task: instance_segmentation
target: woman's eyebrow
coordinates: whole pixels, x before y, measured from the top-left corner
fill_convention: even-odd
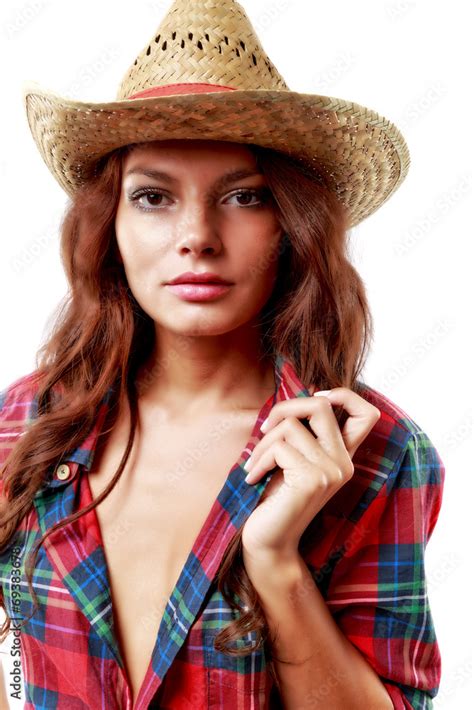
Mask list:
[[[216,180],[212,187],[213,191],[223,189],[228,185],[248,177],[255,176],[263,176],[263,174],[253,169],[239,169],[225,173]],[[139,174],[150,178],[169,183],[178,183],[177,179],[165,172],[150,168],[138,166],[131,169],[126,173],[126,176],[133,174]]]

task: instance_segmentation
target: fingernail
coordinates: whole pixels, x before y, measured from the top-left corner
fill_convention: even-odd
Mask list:
[[[267,430],[268,424],[268,418],[269,420],[268,416],[261,425],[260,428],[261,431],[264,432]]]
[[[325,396],[330,393],[331,390],[326,390],[324,391],[320,391],[313,394],[313,396]]]
[[[251,465],[252,454],[247,460],[244,465],[244,469],[248,471]]]

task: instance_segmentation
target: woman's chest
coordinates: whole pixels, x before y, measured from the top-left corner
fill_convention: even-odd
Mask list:
[[[138,580],[143,573],[156,591],[158,586],[168,589],[176,580],[176,573],[181,570],[188,554],[232,468],[239,458],[249,438],[255,417],[246,425],[239,421],[215,436],[209,425],[180,430],[175,427],[165,428],[132,451],[123,472],[111,492],[96,508],[101,533],[110,573],[119,593],[132,574]],[[123,442],[111,440],[99,453],[87,478],[94,500],[110,482],[119,465],[123,451]]]
[[[219,432],[202,425],[188,430],[164,429],[132,452],[120,478],[109,495],[97,506],[96,511],[106,558],[114,613],[115,632],[120,643],[135,699],[145,675],[166,605],[196,541],[231,469],[237,461],[249,438],[256,414],[252,421],[238,422]],[[88,480],[93,499],[108,485],[119,465],[124,446],[112,438],[95,459]]]

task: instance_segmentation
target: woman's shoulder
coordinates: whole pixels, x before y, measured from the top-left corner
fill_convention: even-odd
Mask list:
[[[381,415],[382,425],[391,426],[405,433],[407,437],[425,434],[422,427],[419,423],[400,406],[392,400],[385,394],[364,382],[358,381],[361,396],[375,406],[381,411]]]
[[[373,464],[375,454],[377,467],[386,478],[385,487],[388,492],[394,485],[406,488],[428,487],[432,489],[436,487],[441,488],[444,482],[445,466],[438,450],[430,435],[419,422],[385,394],[366,383],[360,383],[362,387],[359,395],[381,410],[381,416],[361,446],[360,456],[367,452]],[[368,463],[361,460],[361,464]]]
[[[38,370],[34,370],[15,379],[0,390],[0,466],[4,462],[16,441],[25,431],[28,425],[36,416],[36,396],[39,384]]]
[[[34,370],[26,374],[20,376],[5,386],[0,390],[0,418],[7,419],[11,417],[12,409],[16,418],[19,414],[17,407],[25,404],[29,401],[33,401],[39,385],[39,381],[38,370]]]

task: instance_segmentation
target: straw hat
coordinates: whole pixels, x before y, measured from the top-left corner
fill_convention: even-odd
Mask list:
[[[251,143],[280,150],[312,167],[338,195],[349,211],[349,226],[354,226],[378,209],[395,191],[405,178],[410,162],[406,141],[394,124],[374,111],[356,103],[333,97],[291,91],[263,48],[242,6],[233,0],[175,0],[156,31],[131,65],[119,86],[115,102],[94,103],[69,100],[30,82],[23,88],[29,126],[36,144],[47,166],[70,197],[93,174],[96,161],[112,150],[130,143],[168,139],[209,139]],[[313,57],[302,52],[300,62],[306,62]]]

